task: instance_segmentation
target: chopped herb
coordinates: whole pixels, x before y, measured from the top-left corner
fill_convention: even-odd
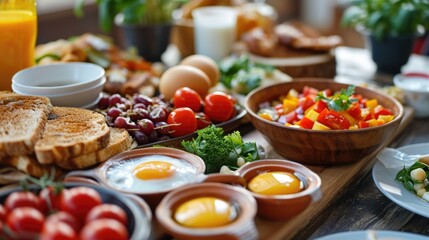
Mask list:
[[[402,183],[406,189],[414,193],[416,193],[416,191],[414,187],[414,183],[418,183],[411,178],[411,173],[414,169],[421,168],[426,172],[426,176],[428,176],[429,172],[429,166],[426,164],[418,161],[408,168],[405,167],[398,172],[395,178],[395,180]]]
[[[208,127],[197,131],[198,137],[189,141],[182,141],[182,145],[186,151],[197,155],[203,159],[206,165],[206,173],[210,173],[219,172],[221,167],[225,165],[233,169],[237,168],[237,160],[240,156],[247,162],[259,159],[258,149],[255,142],[243,142],[240,133],[236,131],[225,136],[223,129],[212,125]]]
[[[329,109],[331,109],[338,112],[347,110],[351,104],[357,101],[357,100],[358,99],[350,97],[354,94],[355,86],[350,86],[346,89],[341,89],[340,93],[337,93],[333,96],[329,98],[324,95],[323,92],[319,92],[319,93],[316,97],[315,101],[321,100],[327,103]]]
[[[255,63],[251,61],[246,55],[243,55],[239,57],[231,57],[224,60],[220,63],[221,81],[225,87],[238,93],[243,94],[247,94],[252,90],[260,86],[262,80],[267,74],[271,74],[275,69],[273,66]]]

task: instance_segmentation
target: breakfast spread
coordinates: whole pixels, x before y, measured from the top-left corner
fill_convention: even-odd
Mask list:
[[[262,103],[258,113],[259,116],[269,121],[274,121],[287,126],[318,130],[333,130],[358,129],[379,126],[392,121],[394,118],[392,111],[380,105],[377,99],[368,99],[360,95],[354,94],[354,87],[350,86],[346,89],[342,89],[341,92],[333,93],[329,88],[322,91],[311,87],[305,86],[301,94],[293,88],[286,94],[270,103]]]

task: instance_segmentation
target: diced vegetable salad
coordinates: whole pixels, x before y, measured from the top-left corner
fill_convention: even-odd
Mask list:
[[[351,86],[338,92],[334,92],[330,89],[319,90],[313,87],[305,86],[301,93],[292,88],[287,94],[271,102],[265,102],[259,105],[258,115],[267,120],[277,122],[286,126],[317,130],[337,130],[358,129],[378,126],[392,121],[394,118],[393,111],[379,104],[377,99],[368,99],[359,94],[354,93],[355,87]]]

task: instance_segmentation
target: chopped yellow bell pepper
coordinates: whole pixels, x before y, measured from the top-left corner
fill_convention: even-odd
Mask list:
[[[306,117],[314,122],[316,121],[319,115],[320,114],[313,109],[311,109],[305,114],[305,118]]]
[[[313,130],[328,130],[332,129],[330,128],[329,127],[325,125],[320,123],[321,122],[315,121],[313,126],[312,129]]]
[[[372,100],[367,100],[366,103],[366,107],[370,109],[370,110],[374,110],[376,106],[377,108],[378,104],[378,100],[376,99],[370,99]]]
[[[291,112],[297,108],[298,104],[299,103],[292,100],[286,99],[284,99],[283,102],[283,106],[284,114],[290,113]]]
[[[394,118],[394,116],[392,115],[379,115],[377,120],[384,120],[385,122],[386,123],[387,123],[393,120]]]

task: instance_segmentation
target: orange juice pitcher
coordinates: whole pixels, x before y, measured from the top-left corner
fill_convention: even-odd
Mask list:
[[[34,63],[34,54],[37,31],[37,23],[36,0],[0,0],[0,90],[11,90],[11,83],[13,75],[20,70],[32,66]]]

